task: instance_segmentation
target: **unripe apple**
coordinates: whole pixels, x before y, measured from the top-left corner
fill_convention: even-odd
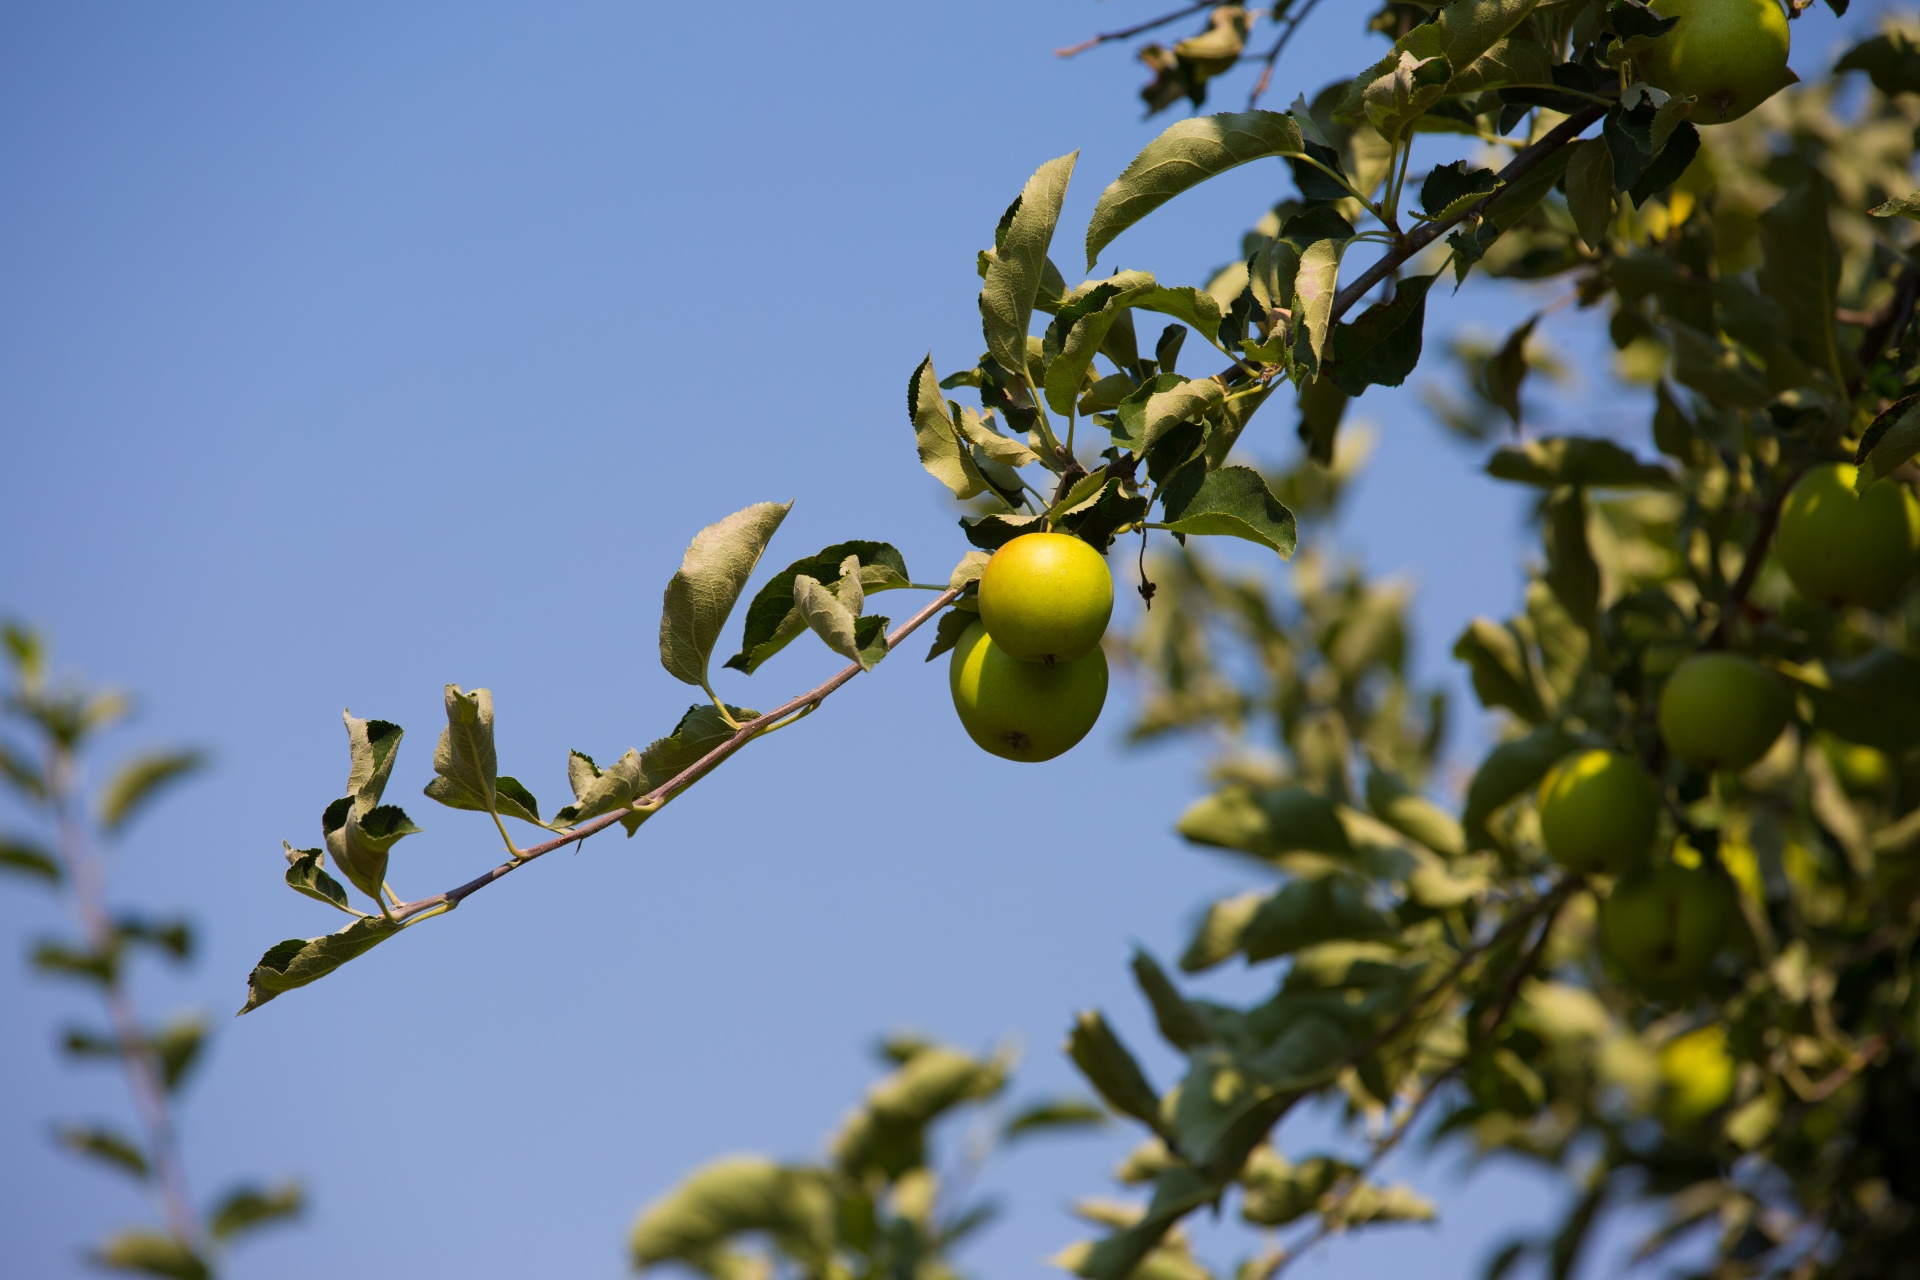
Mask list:
[[[1820,746],[1842,788],[1850,794],[1869,795],[1881,791],[1893,777],[1892,765],[1886,754],[1871,746],[1847,742],[1831,735],[1821,735]]]
[[[1829,604],[1843,603],[1878,608],[1889,604],[1912,573],[1920,553],[1920,500],[1903,486],[1883,478],[1859,495],[1853,491],[1858,469],[1851,464],[1837,463],[1813,468],[1796,483],[1782,506],[1776,541],[1780,559],[1795,587],[1808,598]]]
[[[1600,915],[1601,935],[1607,950],[1627,976],[1652,994],[1686,993],[1704,977],[1727,934],[1735,907],[1730,884],[1721,876],[1703,869],[1688,869],[1672,862],[1646,867],[1618,881],[1602,905]]]
[[[1018,660],[1055,663],[1072,661],[1097,648],[1110,619],[1114,597],[1112,577],[1102,556],[1084,541],[1061,533],[1034,533],[1012,539],[992,555],[978,585],[978,605],[986,630],[1003,653]]]
[[[1681,1129],[1689,1128],[1727,1104],[1733,1097],[1738,1069],[1728,1050],[1726,1028],[1716,1024],[1686,1032],[1666,1042],[1658,1051],[1658,1067],[1662,1083],[1661,1114],[1670,1126]]]
[[[1698,124],[1718,124],[1736,119],[1797,79],[1787,66],[1790,41],[1788,22],[1778,0],[1653,0],[1652,9],[1662,17],[1680,17],[1680,22],[1637,58],[1638,70],[1647,82],[1670,93],[1688,95],[1700,100],[1691,118]]]
[[[1707,769],[1740,771],[1762,759],[1785,726],[1792,712],[1792,697],[1782,680],[1750,659],[1725,652],[1700,653],[1683,661],[1668,677],[1659,697],[1658,718],[1661,734],[1671,752],[1686,762]]]
[[[1549,774],[1540,792],[1539,811],[1543,838],[1553,859],[1569,870],[1581,873],[1603,870],[1621,876],[1646,864],[1658,830],[1660,795],[1656,782],[1634,758],[1614,752],[1594,750],[1564,758]]]
[[[1107,691],[1108,671],[1104,652],[1098,647],[1071,661],[1044,663],[1018,661],[1004,654],[982,624],[975,623],[957,641],[950,663],[950,685],[954,706],[963,725],[977,745],[992,754],[1014,761],[1037,762],[1057,757],[1077,744],[1098,721]]]

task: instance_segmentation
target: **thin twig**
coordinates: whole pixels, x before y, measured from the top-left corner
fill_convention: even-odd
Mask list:
[[[1757,528],[1749,544],[1739,573],[1727,593],[1714,628],[1702,646],[1705,651],[1724,648],[1729,641],[1732,624],[1740,614],[1766,560],[1771,541],[1776,531],[1785,499],[1803,472],[1798,469],[1777,485],[1761,511]]]
[[[1296,13],[1290,13],[1281,20],[1287,23],[1286,28],[1263,56],[1262,70],[1248,100],[1249,109],[1254,108],[1269,86],[1276,63],[1284,50],[1305,19],[1318,4],[1320,0],[1307,0]]]
[[[1887,1032],[1881,1032],[1870,1039],[1851,1055],[1845,1063],[1819,1082],[1803,1089],[1796,1090],[1803,1101],[1814,1104],[1824,1101],[1840,1090],[1876,1059],[1888,1047],[1891,1038]]]
[[[102,988],[115,1044],[123,1062],[158,1187],[162,1210],[174,1239],[198,1252],[201,1246],[201,1232],[156,1055],[116,968]],[[71,795],[72,760],[66,751],[56,748],[49,752],[48,796],[58,824],[60,853],[74,891],[74,902],[90,947],[97,956],[112,956],[119,945],[115,927],[106,906],[102,870],[91,849]]]
[[[1217,0],[1201,0],[1201,1],[1128,28],[1100,34],[1077,44],[1057,49],[1055,55],[1062,58],[1069,58],[1103,44],[1126,39],[1178,20],[1202,10],[1215,7]]]
[[[474,893],[538,857],[576,843],[637,813],[651,813],[708,773],[752,740],[795,712],[810,711],[864,669],[856,661],[816,688],[741,725],[737,732],[674,777],[623,808],[594,819],[554,839],[520,851],[520,855],[453,889],[396,907],[392,915],[402,922],[437,907],[449,910]],[[887,636],[889,653],[913,632],[959,596],[961,589],[949,588]]]

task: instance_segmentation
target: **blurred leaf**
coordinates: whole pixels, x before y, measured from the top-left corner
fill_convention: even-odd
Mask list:
[[[1037,1102],[1014,1112],[1002,1129],[1002,1138],[1010,1140],[1030,1134],[1101,1127],[1106,1123],[1107,1113],[1095,1104],[1078,1098],[1061,1098]]]
[[[1190,1169],[1177,1166],[1164,1171],[1156,1180],[1154,1193],[1144,1214],[1131,1226],[1088,1247],[1076,1248],[1055,1261],[1092,1280],[1200,1280],[1192,1271],[1149,1277],[1142,1262],[1150,1257],[1161,1261],[1167,1251],[1156,1248],[1181,1216],[1218,1199],[1224,1188]]]
[[[45,799],[46,794],[45,780],[37,766],[23,756],[16,753],[4,743],[0,741],[0,778],[6,781],[26,799],[36,801]]]
[[[400,928],[395,922],[380,915],[359,919],[343,930],[311,939],[289,939],[267,950],[249,976],[249,995],[239,1014],[250,1012],[285,992],[320,979],[391,936]]]
[[[1080,1013],[1066,1043],[1067,1053],[1084,1076],[1111,1108],[1142,1122],[1156,1132],[1164,1133],[1158,1099],[1135,1058],[1097,1009]]]
[[[1786,318],[1789,343],[1804,360],[1844,385],[1833,315],[1837,304],[1840,251],[1831,234],[1825,179],[1816,177],[1791,190],[1760,216],[1760,237],[1765,258],[1757,276],[1760,287],[1781,309]]]
[[[1873,207],[1868,211],[1870,215],[1883,218],[1898,216],[1920,221],[1920,191],[1914,191],[1902,196],[1891,199]]]
[[[694,538],[665,592],[660,631],[660,654],[665,670],[683,682],[707,689],[710,657],[720,632],[766,546],[790,510],[790,503],[757,503],[701,530]]]
[[[1920,50],[1903,31],[1891,31],[1861,42],[1847,51],[1834,66],[1835,75],[1851,71],[1863,71],[1880,92],[1890,97],[1902,93],[1920,93]]]
[[[1269,1146],[1261,1146],[1249,1160],[1241,1178],[1245,1191],[1241,1214],[1249,1223],[1269,1227],[1284,1226],[1318,1210],[1322,1200],[1336,1185],[1357,1172],[1353,1166],[1332,1157],[1314,1157],[1294,1165]]]
[[[1178,194],[1242,164],[1269,157],[1305,155],[1300,127],[1285,114],[1263,111],[1189,118],[1171,126],[1139,153],[1099,198],[1086,233],[1087,269],[1092,271],[1102,250],[1122,232]]]
[[[1304,948],[1332,941],[1368,941],[1393,937],[1399,931],[1391,920],[1366,902],[1362,884],[1346,876],[1332,875],[1288,884],[1264,902],[1244,928],[1239,942],[1250,963],[1291,954]]]
[[[1035,300],[1039,293],[1047,259],[1047,252],[1077,157],[1077,151],[1045,163],[1032,175],[1002,221],[1003,233],[997,235],[994,255],[988,265],[979,301],[988,351],[1009,374],[1024,378],[1027,374],[1027,339]]]
[[[1233,784],[1190,806],[1178,822],[1179,833],[1195,843],[1236,850],[1267,859],[1299,851],[1343,855],[1352,854],[1353,848],[1333,802],[1295,785],[1256,790]]]
[[[1537,724],[1548,718],[1534,678],[1532,661],[1523,642],[1511,626],[1503,626],[1481,617],[1471,621],[1454,646],[1454,657],[1469,664],[1474,690],[1484,706],[1506,708],[1525,721]]]
[[[137,1179],[144,1180],[151,1176],[151,1163],[135,1141],[103,1127],[93,1126],[61,1126],[56,1131],[56,1137],[60,1144],[77,1154],[85,1155],[111,1165]]]
[[[1268,548],[1290,560],[1298,543],[1294,514],[1272,495],[1262,475],[1250,468],[1236,465],[1208,471],[1201,459],[1178,470],[1164,485],[1161,493],[1166,529],[1184,534],[1233,536]]]
[[[148,1045],[159,1066],[163,1086],[170,1092],[178,1089],[197,1062],[207,1037],[207,1028],[198,1016],[189,1015],[172,1019],[148,1037]]]
[[[118,954],[114,949],[99,952],[72,947],[60,942],[43,941],[35,945],[29,961],[41,973],[73,977],[109,986],[115,979],[118,971]]]
[[[1460,856],[1466,849],[1464,833],[1459,822],[1400,778],[1376,768],[1369,772],[1365,787],[1367,805],[1374,815],[1390,827],[1427,848],[1449,857]]]
[[[42,848],[18,837],[0,835],[0,870],[43,881],[50,886],[57,886],[62,882],[63,874],[57,860]]]
[[[1890,648],[1874,648],[1861,656],[1829,666],[1823,683],[1799,681],[1800,691],[1812,702],[1816,726],[1842,739],[1898,755],[1920,745],[1920,660]]]
[[[1250,892],[1218,901],[1209,906],[1179,962],[1180,969],[1189,973],[1201,972],[1218,964],[1238,953],[1246,927],[1266,899],[1266,895],[1258,891]]]
[[[227,1193],[214,1207],[209,1217],[208,1232],[215,1240],[226,1241],[269,1224],[299,1216],[304,1208],[304,1194],[298,1183],[285,1183],[275,1187],[240,1186]]]
[[[123,915],[114,920],[114,933],[120,944],[132,943],[151,947],[176,962],[184,962],[190,958],[193,950],[193,937],[191,926],[183,920],[157,921],[134,915]]]
[[[1437,1215],[1433,1204],[1406,1186],[1382,1187],[1363,1182],[1349,1191],[1336,1209],[1328,1215],[1328,1220],[1341,1228],[1388,1222],[1431,1222]]]
[[[1197,1009],[1187,1002],[1153,956],[1145,950],[1136,948],[1131,965],[1137,984],[1150,1003],[1162,1036],[1178,1049],[1187,1050],[1209,1043],[1214,1039],[1213,1032]]]
[[[1529,368],[1526,347],[1540,318],[1537,313],[1512,331],[1486,363],[1483,373],[1483,381],[1488,398],[1507,413],[1516,430],[1521,424],[1520,392]]]
[[[169,785],[205,767],[206,757],[199,751],[174,751],[152,753],[138,757],[124,765],[104,786],[99,802],[99,822],[107,834],[117,834],[147,804]]]
[[[1005,1086],[1007,1065],[998,1059],[984,1060],[945,1046],[925,1046],[870,1090],[863,1104],[848,1119],[832,1144],[835,1157],[843,1171],[857,1179],[875,1171],[893,1179],[927,1164],[926,1144],[929,1127],[958,1106],[996,1096]]]
[[[117,1232],[107,1238],[99,1249],[88,1257],[91,1262],[100,1268],[169,1278],[169,1280],[210,1280],[212,1273],[207,1264],[188,1246],[170,1236],[148,1230],[135,1229]]]
[[[1673,475],[1657,464],[1639,462],[1632,454],[1610,441],[1593,437],[1567,436],[1542,438],[1499,449],[1486,466],[1487,473],[1496,478],[1550,489],[1570,485],[1606,488],[1672,488],[1674,483]]]
[[[1539,729],[1494,748],[1482,762],[1469,785],[1466,807],[1462,822],[1471,849],[1487,848],[1491,842],[1485,824],[1499,808],[1535,787],[1551,767],[1575,747],[1575,740],[1555,727]]]
[[[1589,545],[1587,531],[1587,507],[1583,490],[1576,487],[1555,490],[1545,505],[1545,548],[1547,556],[1546,582],[1557,599],[1576,623],[1591,633],[1597,625],[1601,586],[1600,570]]]

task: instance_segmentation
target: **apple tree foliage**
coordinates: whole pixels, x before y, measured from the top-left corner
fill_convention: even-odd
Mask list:
[[[659,648],[665,670],[706,697],[645,750],[568,758],[569,801],[549,812],[497,759],[491,693],[449,686],[428,799],[488,816],[506,858],[464,885],[412,901],[387,887],[395,845],[417,828],[384,791],[402,730],[348,714],[348,787],[323,811],[321,847],[286,850],[290,886],[353,917],[342,930],[272,947],[249,979],[248,1010],[326,974],[538,857],[617,824],[629,833],[742,747],[805,716],[931,621],[935,658],[973,621],[972,590],[988,554],[1023,533],[1051,529],[1144,561],[1145,615],[1116,646],[1143,691],[1133,733],[1220,742],[1216,787],[1178,821],[1186,838],[1269,867],[1272,887],[1212,904],[1179,957],[1135,956],[1134,977],[1181,1072],[1155,1081],[1097,1009],[1076,1017],[1065,1048],[1105,1107],[1141,1133],[1118,1178],[1138,1195],[1085,1207],[1099,1230],[1059,1258],[1085,1277],[1208,1276],[1181,1225],[1191,1214],[1233,1212],[1269,1235],[1239,1275],[1271,1276],[1328,1234],[1432,1216],[1426,1201],[1373,1175],[1407,1135],[1541,1161],[1576,1184],[1566,1218],[1503,1248],[1490,1273],[1569,1275],[1610,1210],[1648,1202],[1665,1215],[1642,1254],[1688,1245],[1711,1276],[1920,1276],[1920,1080],[1913,956],[1920,889],[1920,594],[1911,585],[1886,609],[1835,608],[1796,595],[1770,553],[1784,495],[1810,467],[1856,462],[1861,483],[1914,484],[1920,432],[1914,149],[1920,118],[1920,39],[1898,22],[1738,121],[1715,124],[1639,76],[1639,62],[1681,19],[1631,0],[1400,1],[1366,13],[1380,59],[1275,111],[1256,102],[1292,71],[1280,56],[1316,0],[1263,9],[1197,3],[1091,44],[1197,21],[1194,35],[1142,48],[1149,112],[1202,102],[1223,75],[1257,76],[1249,109],[1177,120],[1102,189],[1086,228],[1059,226],[1076,154],[1039,165],[977,254],[982,351],[930,354],[906,376],[905,414],[921,464],[964,505],[950,574],[921,585],[887,542],[844,541],[794,561],[746,595],[787,507],[760,502],[699,532],[666,591]],[[1441,761],[1445,701],[1410,680],[1406,589],[1345,566],[1326,538],[1364,445],[1343,419],[1372,386],[1402,386],[1426,356],[1425,321],[1472,278],[1541,305],[1495,348],[1438,350],[1466,387],[1437,401],[1445,425],[1490,452],[1485,473],[1532,496],[1541,546],[1512,618],[1474,620],[1452,645],[1498,738],[1481,760]],[[705,1168],[642,1214],[632,1241],[637,1265],[676,1261],[729,1280],[783,1264],[802,1276],[944,1275],[973,1217],[943,1197],[927,1162],[927,1125],[1002,1088],[1005,1064],[914,1044],[816,1167],[737,1160]],[[1636,981],[1600,938],[1610,879],[1559,872],[1543,853],[1534,793],[1556,761],[1598,747],[1637,757],[1661,787],[1660,871],[1724,897],[1729,929],[1669,943],[1710,960],[1680,983]],[[1691,769],[1662,747],[1656,711],[1663,681],[1689,655],[1717,649],[1757,659],[1793,692],[1793,722],[1761,763],[1738,775]],[[1168,282],[1125,258],[1128,229],[1192,188],[1245,165],[1271,175],[1277,198],[1212,280]],[[1542,434],[1527,427],[1548,334],[1601,318],[1648,423],[1630,435]],[[712,657],[741,598],[749,600],[732,669],[750,675],[808,630],[849,662],[831,681],[766,713],[715,696]],[[1321,1099],[1344,1107],[1346,1139],[1327,1150],[1286,1150],[1278,1132],[1294,1108]],[[1272,399],[1301,444],[1291,470],[1267,473],[1236,448]],[[1271,996],[1244,1006],[1206,997],[1203,974],[1232,962],[1271,974]],[[898,627],[867,608],[889,589],[936,593]],[[1263,548],[1264,568],[1207,549],[1220,536]],[[1083,1120],[1070,1106],[1032,1124]]]
[[[108,868],[130,826],[164,793],[202,768],[206,758],[196,750],[146,751],[123,762],[90,794],[82,780],[96,738],[128,715],[130,699],[114,691],[89,687],[55,673],[44,639],[23,627],[0,628],[10,679],[0,702],[0,787],[14,805],[37,820],[37,829],[0,830],[0,873],[58,894],[74,920],[72,935],[38,939],[28,957],[37,974],[77,984],[98,999],[102,1020],[64,1027],[57,1042],[70,1063],[116,1062],[126,1077],[139,1127],[135,1134],[98,1121],[62,1123],[52,1135],[62,1147],[140,1185],[160,1212],[161,1224],[113,1231],[86,1253],[97,1268],[187,1280],[209,1280],[232,1244],[256,1229],[300,1214],[305,1197],[298,1183],[236,1185],[203,1208],[194,1202],[179,1143],[177,1100],[201,1058],[210,1033],[202,1017],[187,1013],[156,1023],[142,1016],[132,992],[131,970],[143,954],[177,967],[192,960],[196,936],[188,920],[129,909],[107,898]]]

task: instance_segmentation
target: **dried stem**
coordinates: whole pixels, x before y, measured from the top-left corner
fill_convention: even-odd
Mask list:
[[[1104,44],[1127,39],[1201,11],[1215,7],[1217,0],[1202,0],[1177,10],[1127,28],[1100,34],[1074,45],[1055,50],[1056,57],[1069,58]]]
[[[197,1252],[201,1246],[201,1233],[177,1140],[169,1102],[158,1062],[116,965],[102,988],[114,1040],[123,1062],[157,1184],[162,1209],[172,1236]],[[87,837],[84,821],[78,812],[72,786],[74,762],[68,751],[57,747],[48,752],[48,798],[58,823],[60,856],[73,890],[73,900],[87,942],[94,955],[112,956],[118,945],[115,926],[106,906],[103,871]]]
[[[392,915],[403,922],[431,911],[452,909],[467,897],[538,857],[578,842],[636,813],[651,813],[718,766],[754,738],[772,730],[789,716],[808,713],[863,670],[859,663],[851,663],[834,676],[807,693],[742,724],[734,734],[671,779],[625,807],[585,823],[552,840],[521,850],[518,856],[447,892],[395,906]],[[889,651],[959,596],[961,589],[948,589],[888,635]]]

